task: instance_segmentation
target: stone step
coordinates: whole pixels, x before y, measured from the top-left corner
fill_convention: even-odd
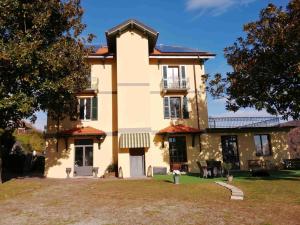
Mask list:
[[[234,186],[223,182],[217,181],[215,183],[228,189],[231,191],[231,198],[229,199],[234,200],[243,200],[244,198],[244,193],[238,188]]]

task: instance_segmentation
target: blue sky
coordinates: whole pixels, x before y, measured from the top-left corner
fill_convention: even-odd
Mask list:
[[[104,32],[110,28],[130,18],[137,19],[155,29],[160,33],[158,41],[158,44],[166,44],[186,46],[212,52],[218,54],[215,59],[206,62],[206,73],[213,74],[217,72],[225,73],[231,69],[227,64],[223,54],[223,49],[227,46],[232,45],[238,36],[243,36],[243,24],[248,22],[257,20],[260,10],[265,7],[271,2],[277,5],[286,5],[289,0],[183,0],[82,0],[82,4],[85,10],[84,21],[88,26],[84,34],[93,33],[98,37],[94,40],[94,44],[106,44]],[[243,109],[234,114],[225,110],[224,100],[214,100],[208,96],[208,105],[209,115],[214,116],[264,116],[268,115],[264,111],[258,112],[252,109]],[[37,127],[42,129],[46,123],[46,115],[43,113],[38,113]]]

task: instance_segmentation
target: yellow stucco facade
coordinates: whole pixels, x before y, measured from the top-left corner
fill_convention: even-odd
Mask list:
[[[149,34],[139,24],[121,26],[114,40],[114,54],[102,56],[89,57],[88,60],[91,65],[91,77],[98,80],[97,93],[80,95],[77,98],[97,97],[97,119],[78,119],[74,121],[67,118],[60,122],[58,131],[65,131],[77,127],[91,127],[104,131],[106,135],[99,148],[99,140],[93,136],[77,136],[65,138],[47,138],[46,164],[45,173],[47,177],[66,178],[66,168],[71,168],[70,177],[75,176],[75,139],[93,139],[92,167],[99,167],[98,176],[102,176],[110,164],[115,164],[122,172],[124,178],[132,176],[132,163],[140,163],[133,161],[130,148],[120,148],[120,141],[122,134],[148,133],[150,137],[150,145],[143,148],[143,175],[147,174],[149,167],[153,173],[153,167],[165,168],[170,172],[169,136],[184,136],[186,141],[186,162],[189,172],[195,173],[200,172],[196,161],[208,159],[222,160],[221,136],[227,133],[212,133],[206,132],[208,125],[208,117],[204,75],[204,61],[212,57],[189,55],[162,55],[162,57],[151,54]],[[234,133],[238,138],[238,145],[240,164],[241,169],[247,169],[247,159],[268,159],[277,164],[284,158],[290,158],[287,149],[286,136],[287,132],[283,131],[277,132],[270,132],[272,151],[272,155],[267,157],[257,157],[253,137],[255,131],[246,133]],[[184,68],[186,77],[189,82],[187,90],[181,91],[163,92],[161,86],[164,66]],[[165,96],[174,97],[187,97],[187,106],[189,118],[185,119],[181,117],[174,119],[164,119],[164,100]],[[182,134],[170,135],[159,135],[158,132],[171,124],[182,124],[202,131],[201,135]],[[48,117],[47,134],[54,134],[57,130],[57,122]]]

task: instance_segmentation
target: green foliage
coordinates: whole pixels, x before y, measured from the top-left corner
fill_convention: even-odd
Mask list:
[[[245,38],[240,37],[232,46],[225,48],[225,54],[228,64],[232,66],[234,71],[227,73],[226,78],[222,78],[219,73],[209,84],[209,91],[215,97],[227,97],[226,109],[236,111],[242,107],[253,107],[259,110],[266,109],[267,112],[273,115],[282,115],[283,119],[291,118],[296,119],[300,119],[300,23],[300,0],[291,0],[285,10],[272,4],[261,11],[259,20],[254,22],[249,23],[244,26]]]
[[[225,171],[226,171],[228,176],[230,175],[230,171],[232,168],[232,163],[222,163],[222,166]]]
[[[24,118],[29,118],[34,121],[35,119],[34,113],[39,110],[48,111],[48,114],[58,119],[64,116],[63,112],[68,115],[73,113],[76,108],[76,98],[74,94],[85,88],[87,84],[87,75],[89,72],[89,67],[86,62],[85,57],[91,49],[85,47],[85,43],[90,42],[94,35],[88,35],[87,39],[80,36],[86,26],[81,22],[83,13],[83,9],[80,4],[80,0],[0,0],[0,69],[1,73],[0,80],[0,128],[15,127],[17,122]]]
[[[106,169],[106,171],[110,173],[110,172],[114,172],[117,171],[117,167],[115,163],[114,165],[113,163],[109,165]]]
[[[18,134],[19,133],[14,133],[15,139],[21,143],[23,150],[27,152],[31,152],[34,150],[38,152],[42,152],[45,148],[45,143],[42,132],[40,132],[36,130],[32,130],[32,131],[28,133],[24,133]]]

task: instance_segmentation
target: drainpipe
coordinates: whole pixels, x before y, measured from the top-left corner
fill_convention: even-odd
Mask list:
[[[197,84],[196,77],[195,64],[193,64],[193,68],[194,82],[194,86],[195,96],[196,104],[197,120],[198,129],[200,129],[200,121],[199,112],[198,99],[198,95]],[[199,134],[199,142],[200,152],[202,151],[201,138],[201,134]]]

